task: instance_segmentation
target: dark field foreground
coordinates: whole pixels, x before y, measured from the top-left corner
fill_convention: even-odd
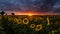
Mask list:
[[[30,16],[26,15],[15,15],[17,16],[13,15],[7,15],[9,16],[5,15],[3,15],[1,16],[0,14],[0,34],[60,34],[60,15],[54,15],[56,16],[52,15],[53,16],[49,15],[50,16],[46,15],[42,16],[43,15],[34,15]]]

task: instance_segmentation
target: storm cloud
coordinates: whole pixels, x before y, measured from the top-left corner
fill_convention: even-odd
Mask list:
[[[8,11],[12,11],[16,10],[23,11],[31,10],[39,12],[43,11],[44,12],[54,11],[52,12],[56,13],[60,13],[60,0],[0,0],[0,10]]]

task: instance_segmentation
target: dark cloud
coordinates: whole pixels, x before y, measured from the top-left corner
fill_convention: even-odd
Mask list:
[[[37,11],[40,12],[43,11],[43,12],[49,12],[50,11],[56,12],[57,11],[58,13],[60,8],[59,7],[60,7],[60,0],[0,0],[0,10],[5,10],[6,11],[7,10],[7,11],[20,10],[21,11],[33,10],[33,11]],[[58,10],[56,8],[58,8]],[[59,7],[56,6],[59,6]],[[56,11],[55,10],[56,10]]]

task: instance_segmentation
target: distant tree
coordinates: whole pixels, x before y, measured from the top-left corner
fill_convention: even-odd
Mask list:
[[[3,10],[0,14],[2,15],[6,14],[5,13]]]
[[[13,12],[12,15],[15,15]]]

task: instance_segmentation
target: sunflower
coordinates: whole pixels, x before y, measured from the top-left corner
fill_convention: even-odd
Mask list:
[[[24,17],[22,17],[22,16],[18,16],[19,19]]]
[[[31,22],[33,19],[33,17],[30,17]]]
[[[41,20],[43,20],[43,18],[41,17],[38,18]]]
[[[37,21],[39,19],[36,17],[34,17],[35,21]]]
[[[54,30],[52,30],[52,34],[54,34]]]
[[[11,20],[11,18],[8,18],[8,20]]]
[[[14,22],[17,22],[17,18],[14,18]]]
[[[37,25],[35,29],[35,31],[40,31],[42,28],[42,24],[38,25]]]
[[[28,24],[29,22],[27,18],[23,19],[23,24]]]
[[[12,17],[8,17],[8,20],[11,21],[14,19]]]
[[[31,28],[35,28],[35,24],[31,24],[30,27]]]
[[[50,22],[48,16],[47,19],[47,25],[50,25]]]
[[[22,22],[21,18],[20,20],[19,18],[17,21],[18,24],[21,24]]]

